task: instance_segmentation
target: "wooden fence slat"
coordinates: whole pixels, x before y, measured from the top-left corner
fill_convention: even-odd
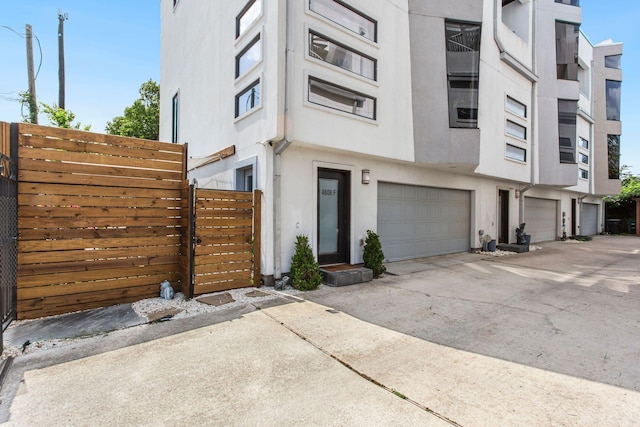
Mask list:
[[[46,275],[61,273],[78,272],[111,269],[119,269],[143,266],[160,265],[176,265],[179,261],[179,254],[174,254],[162,256],[155,255],[155,251],[153,256],[134,258],[103,260],[81,261],[67,261],[56,263],[45,263],[19,266],[18,273],[19,277],[25,276]]]
[[[250,280],[244,279],[236,279],[234,280],[229,280],[224,282],[208,283],[196,284],[194,287],[194,293],[197,295],[234,289],[242,288],[251,286]]]
[[[95,250],[72,250],[50,251],[19,253],[18,258],[19,266],[23,265],[27,266],[31,264],[44,264],[80,261],[93,262],[114,259],[126,259],[130,258],[135,259],[148,253],[152,253],[157,256],[171,255],[180,253],[180,246],[176,244],[169,246],[151,246],[122,248]]]
[[[25,171],[45,171],[49,173],[56,173],[106,176],[140,178],[162,180],[177,180],[181,179],[182,171],[171,171],[152,169],[143,169],[129,168],[107,165],[93,165],[72,163],[56,161],[37,160],[21,158],[19,161],[19,169]]]
[[[101,239],[84,239],[72,240],[50,241],[22,241],[18,242],[18,246],[19,252],[36,252],[55,251],[79,249],[110,248],[141,247],[150,247],[170,245],[179,245],[180,241],[179,237],[173,236],[168,237],[163,236],[159,237],[138,238],[126,239],[111,238]]]
[[[140,207],[134,208],[103,207],[99,208],[76,206],[57,207],[21,206],[21,216],[28,217],[57,218],[76,218],[80,219],[85,218],[89,219],[94,218],[126,218],[130,217],[135,218],[157,218],[170,217],[174,218],[180,215],[180,209],[157,208],[153,207],[149,208]]]
[[[261,200],[262,192],[259,190],[254,190],[253,195],[253,239],[254,237],[253,245],[253,285],[259,287],[262,285],[261,270]]]
[[[181,183],[177,181],[160,180],[126,177],[114,177],[95,175],[75,175],[63,173],[55,173],[31,171],[18,171],[18,177],[20,181],[39,183],[52,183],[75,184],[112,187],[135,188],[144,188],[171,189],[175,190],[179,189]]]
[[[180,198],[174,189],[153,189],[146,187],[136,188],[134,187],[130,188],[102,186],[78,185],[78,183],[67,184],[53,183],[43,183],[19,182],[19,186],[18,190],[20,195],[32,194],[45,196],[54,195],[59,196],[63,195],[72,196],[97,196],[94,198],[121,198],[129,200],[150,198],[159,199],[175,200]]]

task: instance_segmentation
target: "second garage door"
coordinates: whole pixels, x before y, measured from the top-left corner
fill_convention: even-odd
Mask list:
[[[377,226],[386,260],[393,261],[468,251],[470,247],[470,192],[467,191],[389,183],[378,183],[378,215]]]
[[[555,240],[557,233],[557,204],[556,200],[525,197],[525,210],[524,215],[525,225],[525,233],[531,235],[531,241],[535,242]]]
[[[581,230],[580,234],[586,236],[591,236],[597,234],[598,214],[598,204],[583,203],[582,208],[581,226]]]

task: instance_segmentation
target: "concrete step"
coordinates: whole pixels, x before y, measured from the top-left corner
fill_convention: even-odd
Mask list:
[[[372,281],[373,277],[373,272],[371,269],[363,267],[358,267],[337,271],[331,271],[321,267],[320,271],[321,271],[323,278],[323,283],[329,286],[337,287],[350,285]]]

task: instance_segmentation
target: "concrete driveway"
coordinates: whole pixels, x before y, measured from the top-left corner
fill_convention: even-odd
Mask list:
[[[371,283],[341,288],[325,288],[304,294],[305,302],[279,297],[257,309],[252,307],[207,319],[152,325],[147,329],[125,329],[60,353],[52,351],[16,358],[21,385],[10,406],[10,425],[177,425],[191,423],[207,425],[559,425],[635,425],[640,417],[640,321],[639,273],[640,239],[629,237],[603,237],[590,242],[552,242],[533,253],[490,259],[470,253],[388,265],[394,273]]]
[[[399,276],[388,275],[368,285],[321,290],[304,295],[307,299],[329,306],[362,320],[431,342],[529,366],[634,390],[640,391],[640,238],[629,236],[599,236],[588,242],[566,241],[541,244],[543,249],[525,254],[500,257],[483,257],[473,254],[452,255],[390,264],[388,269]]]

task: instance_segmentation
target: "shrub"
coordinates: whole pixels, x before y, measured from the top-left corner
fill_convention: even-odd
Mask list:
[[[308,237],[304,235],[296,235],[295,252],[291,260],[291,266],[290,273],[293,287],[303,291],[316,289],[322,280],[319,265],[313,255],[309,242]]]
[[[372,270],[374,278],[378,277],[386,271],[386,268],[383,264],[384,258],[384,254],[382,250],[382,246],[378,235],[371,230],[367,230],[367,236],[365,240],[364,250],[363,254],[364,266]]]

